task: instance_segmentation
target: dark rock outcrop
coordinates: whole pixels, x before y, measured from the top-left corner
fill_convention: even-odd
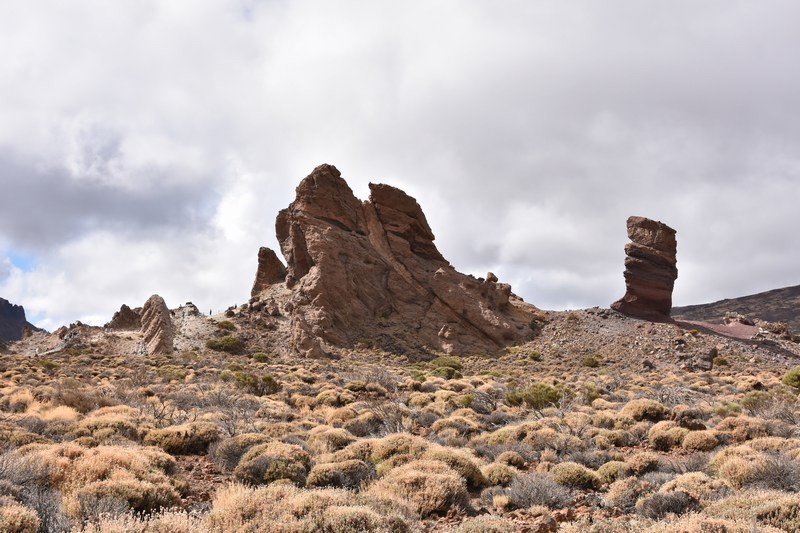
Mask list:
[[[141,315],[136,310],[132,310],[129,306],[123,304],[117,312],[113,316],[111,321],[105,324],[105,327],[120,330],[137,330],[142,328]]]
[[[509,285],[496,282],[496,278],[485,280],[459,273],[443,258],[434,244],[434,236],[420,207],[414,198],[391,186],[370,184],[370,200],[363,203],[356,198],[335,167],[322,164],[298,185],[295,202],[279,213],[276,222],[277,237],[287,264],[286,286],[292,289],[291,300],[287,306],[291,320],[291,340],[295,349],[307,356],[323,356],[328,347],[375,347],[397,352],[489,353],[509,344],[523,342],[533,336],[537,309],[513,295]]]
[[[171,354],[173,350],[174,329],[172,320],[171,313],[162,297],[158,295],[152,295],[145,303],[142,309],[141,317],[143,337],[143,341],[148,354]]]
[[[27,321],[24,309],[21,305],[15,305],[4,299],[0,298],[0,340],[11,341],[16,341],[22,339],[24,330],[28,329],[34,331],[38,331],[38,329]]]
[[[642,217],[630,216],[627,222],[628,237],[632,241],[625,246],[626,255],[624,276],[626,283],[626,293],[623,298],[613,303],[611,307],[629,316],[651,320],[670,320],[670,313],[672,305],[672,291],[678,272],[676,265],[676,231],[665,224]]]
[[[285,282],[287,272],[286,268],[282,263],[272,249],[265,247],[260,247],[258,254],[258,266],[255,281],[251,291],[251,297],[255,297],[274,284]]]

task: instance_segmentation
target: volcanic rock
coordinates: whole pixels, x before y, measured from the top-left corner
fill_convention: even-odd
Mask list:
[[[285,281],[287,273],[286,269],[272,249],[265,247],[260,247],[258,254],[258,267],[254,284],[251,291],[251,297],[255,297],[271,286]]]
[[[38,329],[27,321],[24,309],[21,305],[15,305],[0,297],[0,340],[11,341],[16,341],[23,338],[23,331],[27,328],[38,332]]]
[[[163,298],[158,295],[152,295],[145,303],[142,309],[141,318],[143,336],[143,340],[148,354],[171,354],[173,350],[174,329],[171,314]]]
[[[109,328],[123,330],[137,330],[141,328],[142,324],[140,314],[126,305],[124,303],[120,308],[120,310],[114,314],[111,321],[105,324],[105,328]]]
[[[512,294],[511,286],[459,273],[444,259],[434,244],[434,235],[421,208],[414,198],[391,186],[370,184],[370,201],[360,202],[335,167],[322,164],[297,186],[295,201],[276,218],[276,232],[287,266],[286,286],[292,289],[291,300],[286,307],[291,319],[291,340],[295,349],[307,356],[323,356],[330,347],[376,347],[400,353],[441,351],[458,354],[493,352],[511,343],[525,342],[535,334],[533,327],[538,310]]]
[[[628,238],[633,241],[625,245],[626,258],[624,276],[626,283],[626,294],[622,298],[610,306],[628,316],[657,321],[670,319],[673,286],[678,274],[676,266],[676,231],[665,224],[642,217],[633,216],[628,218],[627,225]]]

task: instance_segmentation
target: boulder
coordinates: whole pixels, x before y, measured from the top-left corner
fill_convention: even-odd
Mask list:
[[[258,266],[255,281],[251,291],[251,297],[256,297],[271,286],[285,281],[287,273],[286,269],[273,250],[266,247],[260,247],[258,254]]]
[[[672,291],[678,272],[676,265],[676,231],[665,224],[642,217],[632,216],[627,221],[628,238],[632,241],[625,246],[626,255],[624,276],[626,284],[626,292],[623,298],[614,303],[610,306],[628,316],[656,321],[669,321],[672,304]]]
[[[523,342],[533,337],[537,308],[524,302],[513,294],[509,285],[498,283],[494,277],[484,280],[457,272],[442,256],[434,244],[434,235],[418,202],[402,191],[388,185],[370,184],[370,200],[360,202],[335,167],[322,164],[298,185],[294,202],[279,213],[276,222],[277,237],[287,264],[286,286],[292,289],[291,300],[286,307],[291,321],[291,340],[295,349],[307,356],[324,356],[330,347],[374,347],[399,353],[440,351],[457,354],[490,353],[509,344]]]
[[[140,313],[123,304],[120,308],[120,310],[114,314],[111,321],[105,324],[105,327],[120,330],[139,330],[142,326]]]
[[[172,320],[171,313],[162,297],[158,295],[152,295],[145,303],[142,309],[141,318],[144,345],[148,354],[172,354],[173,348],[174,329]]]

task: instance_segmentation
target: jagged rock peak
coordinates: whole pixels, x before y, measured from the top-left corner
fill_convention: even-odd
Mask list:
[[[302,354],[322,357],[328,347],[377,347],[391,351],[466,353],[492,352],[510,343],[524,341],[533,335],[532,325],[537,309],[513,296],[510,286],[461,274],[444,259],[434,244],[434,235],[421,208],[416,200],[397,188],[380,184],[370,184],[370,200],[363,202],[358,200],[337,169],[329,164],[318,167],[297,186],[295,201],[279,213],[276,222],[276,234],[287,263],[286,285],[293,290],[289,306],[293,345]]]
[[[663,223],[639,216],[630,216],[627,221],[627,233],[631,242],[625,245],[626,258],[624,276],[626,284],[626,293],[623,298],[612,304],[612,308],[630,316],[653,320],[669,320],[672,304],[672,291],[678,275],[676,264],[677,243],[675,230]]]
[[[265,247],[260,247],[258,254],[258,266],[254,283],[251,292],[251,297],[255,297],[274,284],[282,283],[286,279],[287,273],[286,268],[272,249]]]
[[[0,340],[11,341],[21,340],[26,329],[38,331],[38,329],[27,321],[24,308],[20,305],[15,305],[0,297]]]
[[[158,295],[152,295],[145,303],[142,309],[141,318],[144,345],[148,354],[172,354],[173,350],[174,329],[172,320],[171,313],[162,297]]]
[[[140,329],[142,325],[140,313],[123,303],[119,310],[114,314],[111,321],[105,324],[105,328],[109,328],[123,330],[136,330]]]

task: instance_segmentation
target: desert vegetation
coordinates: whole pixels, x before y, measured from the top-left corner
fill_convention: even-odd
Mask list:
[[[488,532],[519,531],[791,531],[800,529],[800,410],[797,359],[780,359],[730,342],[724,353],[726,364],[698,372],[664,360],[643,367],[634,338],[650,353],[674,342],[676,336],[689,345],[719,341],[675,326],[651,326],[653,333],[642,334],[633,320],[629,333],[615,332],[616,343],[599,344],[580,330],[595,316],[585,312],[551,313],[539,340],[495,355],[418,357],[358,349],[330,359],[299,359],[247,340],[248,324],[233,317],[197,343],[195,349],[167,355],[118,355],[99,342],[38,358],[12,353],[0,359],[0,530],[16,532],[41,532],[416,531]]]

